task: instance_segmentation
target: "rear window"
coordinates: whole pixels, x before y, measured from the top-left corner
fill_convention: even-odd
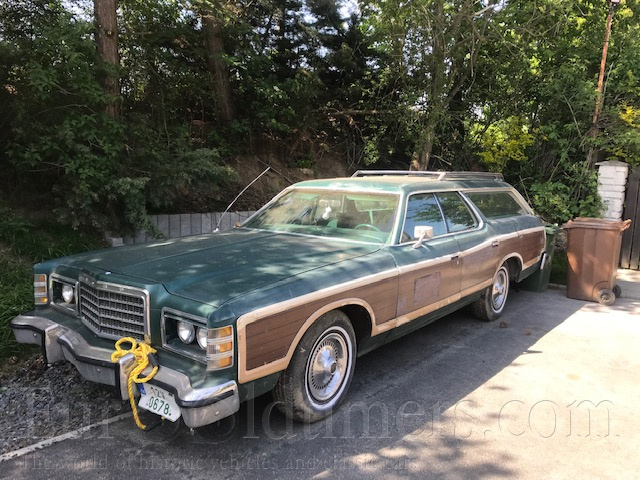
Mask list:
[[[512,216],[528,215],[530,213],[527,208],[518,201],[510,192],[502,191],[498,192],[480,192],[466,193],[469,198],[488,219],[495,219]]]

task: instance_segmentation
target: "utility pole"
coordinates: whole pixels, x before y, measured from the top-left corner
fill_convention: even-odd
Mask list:
[[[598,134],[598,121],[603,99],[604,81],[605,69],[611,30],[612,20],[615,7],[619,4],[620,0],[610,0],[604,39],[600,68],[595,109],[590,134],[592,138],[596,138]],[[590,168],[595,162],[596,150],[594,146],[590,146],[587,158],[587,162]]]

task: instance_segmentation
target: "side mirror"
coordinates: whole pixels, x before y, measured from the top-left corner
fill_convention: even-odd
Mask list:
[[[424,241],[433,238],[434,234],[434,230],[432,226],[415,226],[414,229],[413,237],[417,239],[416,243],[411,247],[415,249],[420,247]]]

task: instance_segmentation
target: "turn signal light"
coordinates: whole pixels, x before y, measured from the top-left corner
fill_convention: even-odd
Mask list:
[[[34,274],[34,301],[36,305],[44,305],[48,304],[48,299],[47,276],[44,274]]]

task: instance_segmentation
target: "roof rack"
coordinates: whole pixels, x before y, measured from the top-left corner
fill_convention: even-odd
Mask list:
[[[431,178],[435,180],[485,180],[504,181],[502,173],[482,172],[456,171],[452,172],[418,171],[385,170],[358,170],[351,177],[378,176],[419,176]]]

